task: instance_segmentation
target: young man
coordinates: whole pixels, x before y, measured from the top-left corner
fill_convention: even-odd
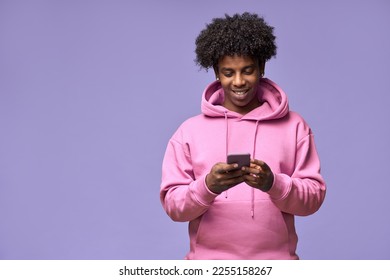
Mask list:
[[[281,88],[269,79],[263,78],[266,61],[276,54],[275,38],[272,27],[266,24],[264,19],[254,14],[245,13],[215,19],[201,32],[196,40],[197,63],[205,69],[213,68],[217,79],[205,89],[202,99],[202,114],[189,119],[182,124],[169,141],[163,163],[160,197],[163,207],[173,220],[189,222],[190,249],[185,259],[298,259],[296,252],[298,240],[294,224],[294,215],[310,215],[319,209],[325,197],[325,184],[320,172],[320,164],[311,130],[303,119],[296,113],[289,110],[287,97]],[[252,158],[249,165],[238,168],[237,163],[227,163],[227,155],[248,152]]]

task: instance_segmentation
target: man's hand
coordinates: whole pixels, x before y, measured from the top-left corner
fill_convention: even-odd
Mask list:
[[[243,171],[247,174],[244,175],[244,181],[250,186],[263,191],[266,192],[270,190],[273,184],[274,178],[273,172],[272,171],[268,165],[264,162],[260,160],[254,159],[255,160],[251,160],[251,162],[250,167],[243,167]]]
[[[244,171],[240,169],[237,169],[238,165],[236,164],[229,164],[220,162],[220,163],[215,164],[212,168],[210,172],[206,177],[206,184],[210,191],[214,193],[219,194],[240,183],[244,182]]]

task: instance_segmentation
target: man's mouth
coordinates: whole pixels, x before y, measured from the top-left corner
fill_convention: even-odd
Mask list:
[[[232,90],[232,91],[236,96],[241,97],[245,96],[246,94],[247,92],[248,94],[249,89],[244,89],[240,90]]]

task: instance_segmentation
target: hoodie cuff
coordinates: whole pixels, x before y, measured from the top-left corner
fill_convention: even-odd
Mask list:
[[[274,181],[272,186],[268,192],[267,192],[273,200],[278,200],[282,199],[290,192],[292,185],[292,179],[288,176],[284,174],[274,174]]]
[[[192,191],[198,201],[202,204],[206,206],[209,206],[219,194],[214,193],[209,190],[206,184],[205,180],[206,176],[202,177],[204,178],[199,178],[199,180],[195,181]]]

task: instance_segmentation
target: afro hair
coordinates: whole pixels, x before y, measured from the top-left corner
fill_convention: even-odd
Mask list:
[[[236,13],[232,16],[225,14],[225,18],[214,18],[211,23],[206,25],[206,28],[201,31],[195,41],[196,47],[195,51],[196,55],[195,63],[206,69],[216,66],[220,58],[227,56],[240,55],[249,56],[256,58],[260,61],[264,62],[276,55],[276,50],[275,37],[273,34],[273,27],[268,25],[263,18],[255,14],[251,14],[246,12],[241,15]]]

